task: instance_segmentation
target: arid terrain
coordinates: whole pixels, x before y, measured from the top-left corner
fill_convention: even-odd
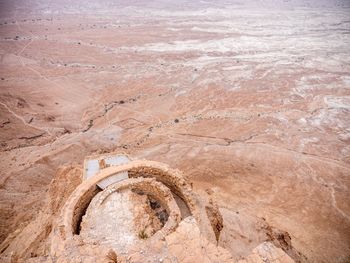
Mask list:
[[[346,1],[183,1],[78,1],[0,0],[0,244],[0,262],[13,252],[24,250],[24,240],[32,240],[23,257],[30,262],[46,262],[49,248],[46,244],[63,203],[78,184],[85,157],[92,154],[123,151],[134,158],[162,162],[183,171],[198,197],[209,192],[216,200],[223,219],[223,227],[218,244],[230,252],[235,261],[244,258],[261,243],[274,238],[271,232],[278,231],[289,238],[291,242],[285,250],[296,262],[350,262],[350,3]]]

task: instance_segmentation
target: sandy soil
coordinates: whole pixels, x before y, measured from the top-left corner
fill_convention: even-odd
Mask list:
[[[224,227],[219,244],[226,248],[238,259],[249,254],[251,250],[266,239],[267,227],[289,233],[294,251],[303,262],[347,262],[350,258],[350,55],[350,11],[348,1],[270,1],[252,1],[248,4],[237,1],[179,1],[151,1],[86,2],[56,1],[49,3],[17,0],[1,2],[0,38],[0,242],[17,229],[21,229],[34,219],[47,201],[45,197],[49,184],[61,166],[81,166],[87,154],[112,151],[123,151],[134,157],[165,162],[184,171],[198,193],[212,189],[224,218]]]

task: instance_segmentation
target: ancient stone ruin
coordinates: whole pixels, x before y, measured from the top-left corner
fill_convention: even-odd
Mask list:
[[[84,179],[71,195],[64,205],[58,221],[54,227],[50,250],[51,256],[59,262],[234,262],[233,258],[229,251],[217,245],[221,230],[225,227],[221,214],[214,200],[204,201],[196,195],[182,173],[178,170],[172,169],[162,163],[143,160],[135,160],[124,154],[105,155],[88,157],[84,164]],[[254,250],[251,255],[240,262],[279,262],[295,262],[280,249],[275,247],[272,243],[264,242]]]

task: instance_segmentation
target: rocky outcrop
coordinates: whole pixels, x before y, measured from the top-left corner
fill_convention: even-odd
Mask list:
[[[9,262],[21,262],[25,259],[50,256],[50,236],[52,232],[52,228],[59,216],[62,207],[77,185],[81,184],[82,178],[82,170],[75,167],[64,167],[59,170],[50,185],[47,196],[48,198],[46,205],[34,220],[16,231],[7,237],[5,241],[0,244],[1,254],[0,261]]]
[[[64,263],[85,262],[216,262],[234,262],[234,256],[227,250],[211,240],[211,233],[219,240],[221,232],[224,226],[224,222],[218,206],[212,193],[208,193],[208,199],[202,199],[195,195],[190,185],[179,170],[173,169],[162,163],[143,160],[136,160],[115,166],[105,165],[100,165],[101,170],[94,175],[82,181],[82,170],[74,168],[66,168],[59,172],[57,176],[52,182],[48,194],[50,198],[45,208],[34,221],[3,243],[1,247],[3,251],[2,258],[4,262],[54,262]],[[280,248],[276,248],[272,243],[265,243],[258,247],[245,259],[241,262],[287,262],[294,262]],[[120,181],[112,183],[104,189],[98,188],[98,183],[121,172],[126,172],[129,176]],[[182,213],[179,207],[188,207],[187,214]]]

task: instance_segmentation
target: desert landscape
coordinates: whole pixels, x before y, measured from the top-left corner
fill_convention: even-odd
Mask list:
[[[179,226],[170,236],[170,240],[186,240],[186,233],[193,229],[193,240],[209,239],[204,246],[216,256],[199,262],[350,262],[350,1],[273,0],[267,1],[193,1],[185,0],[127,1],[5,0],[0,2],[0,262],[70,262],[55,257],[52,251],[58,225],[74,191],[90,180],[84,181],[84,160],[89,156],[113,153],[124,154],[133,159],[160,163],[181,171],[198,210],[190,221],[182,212],[180,219],[173,217]],[[146,211],[157,214],[152,220],[152,233],[167,225],[157,217],[170,207],[182,210],[177,197],[172,198],[163,183],[133,179],[130,185],[157,186],[169,200],[162,207],[151,198],[150,203],[157,207],[153,212],[144,206],[148,199],[129,190],[108,199],[113,204],[133,210],[133,204],[140,204],[138,214],[129,213],[114,219],[135,218]],[[162,251],[162,258],[152,258],[159,252],[148,253],[146,258],[129,258],[130,253],[115,245],[115,255],[123,254],[118,261],[109,255],[107,262],[194,262],[179,251],[168,258],[170,241]],[[102,227],[96,213],[109,214],[108,206],[99,207],[98,199],[93,198],[82,222],[82,236],[102,238],[93,231]],[[271,261],[256,261],[250,257],[262,243],[265,250],[272,244],[282,256]],[[209,216],[214,213],[219,220],[219,233],[209,233],[213,224]],[[205,224],[200,219],[206,214],[210,220]],[[118,240],[130,241],[119,235]],[[81,262],[93,262],[82,257]],[[125,224],[124,231],[132,231]],[[149,235],[142,232],[142,239]]]

